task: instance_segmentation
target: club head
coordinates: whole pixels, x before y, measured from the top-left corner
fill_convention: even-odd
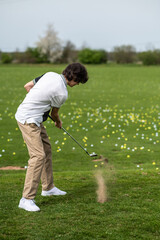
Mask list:
[[[96,157],[98,155],[94,153],[93,154],[89,154],[91,158],[92,157]]]

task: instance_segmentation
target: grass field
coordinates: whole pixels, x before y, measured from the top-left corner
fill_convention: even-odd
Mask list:
[[[54,176],[56,186],[68,193],[65,197],[40,197],[41,186],[39,186],[36,202],[42,211],[35,213],[26,212],[17,208],[21,197],[25,175],[25,171],[0,171],[0,239],[27,240],[79,240],[96,240],[105,239],[109,240],[152,239],[160,239],[160,202],[159,198],[160,168],[160,144],[159,140],[160,132],[160,67],[128,66],[103,66],[87,66],[90,77],[88,83],[69,89],[69,98],[59,112],[64,126],[90,153],[95,152],[108,158],[109,162],[107,166],[91,161],[90,157],[66,135],[60,130],[54,127],[50,120],[46,120],[45,124],[52,145]],[[14,117],[16,110],[26,93],[23,86],[26,82],[48,71],[55,71],[61,73],[65,65],[54,66],[50,65],[0,65],[0,167],[10,165],[23,167],[27,165],[28,153]],[[94,175],[99,168],[103,171],[107,187],[108,201],[102,204],[97,202],[96,190],[97,184]]]

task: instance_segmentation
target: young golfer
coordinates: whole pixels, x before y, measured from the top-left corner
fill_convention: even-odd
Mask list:
[[[62,121],[61,121],[58,113],[60,108],[67,98],[68,97],[67,86],[72,87],[81,83],[86,83],[88,79],[87,71],[84,66],[79,63],[74,63],[67,66],[65,70],[60,74],[53,72],[48,72],[41,76],[29,82],[24,86],[28,93],[23,101],[18,108],[15,117],[17,121],[19,127],[22,133],[23,138],[27,145],[28,151],[30,158],[28,162],[28,166],[24,186],[23,195],[19,203],[19,207],[28,211],[39,211],[40,209],[34,202],[40,180],[42,184],[42,196],[61,195],[65,195],[67,192],[62,191],[54,186],[53,178],[52,161],[52,156],[51,145],[48,138],[47,134],[42,122],[46,120],[48,116],[50,111],[53,119],[57,128],[61,129],[62,125]]]

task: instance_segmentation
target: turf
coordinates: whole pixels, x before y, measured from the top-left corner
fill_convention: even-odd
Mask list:
[[[160,204],[159,195],[159,179],[160,171],[159,150],[160,118],[159,107],[160,97],[159,93],[160,83],[160,67],[128,66],[118,66],[102,65],[100,66],[87,66],[90,77],[88,83],[69,89],[69,98],[59,112],[62,119],[64,128],[78,140],[90,153],[95,152],[108,158],[109,162],[107,168],[99,162],[92,162],[89,156],[66,135],[60,130],[55,128],[49,119],[45,124],[53,149],[53,157],[54,177],[56,186],[68,192],[67,196],[45,198],[40,196],[41,187],[39,187],[36,199],[37,204],[42,210],[38,213],[29,213],[17,208],[18,203],[22,193],[25,171],[0,171],[0,239],[34,239],[53,240],[60,239],[64,240],[79,239],[107,239],[111,240],[132,239],[160,239],[159,208]],[[0,65],[0,105],[0,167],[10,165],[23,167],[27,165],[28,153],[15,120],[14,115],[19,104],[23,99],[26,93],[22,86],[28,81],[48,71],[62,72],[64,65]],[[97,169],[103,169],[107,186],[108,201],[103,204],[97,203],[96,191],[97,187],[94,175]]]

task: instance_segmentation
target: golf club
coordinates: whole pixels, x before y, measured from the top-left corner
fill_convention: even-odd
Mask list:
[[[85,148],[72,136],[62,127],[62,130],[68,134],[81,148],[91,157],[95,157],[98,155],[94,153],[90,154],[89,154],[87,150],[85,150]],[[49,118],[53,121],[54,121],[50,115],[49,114]]]

